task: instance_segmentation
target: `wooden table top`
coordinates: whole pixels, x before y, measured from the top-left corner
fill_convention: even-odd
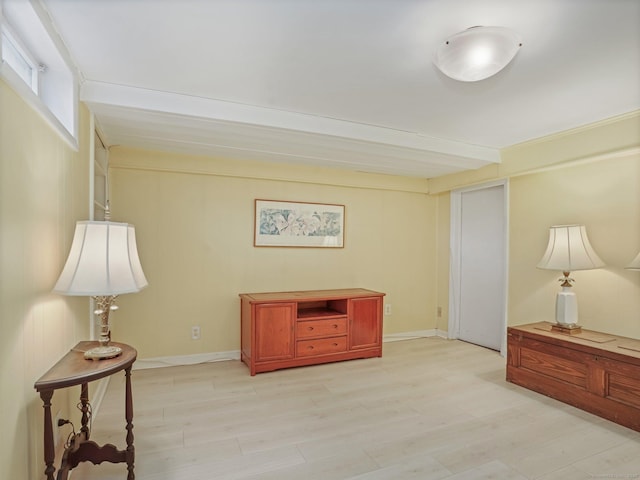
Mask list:
[[[539,322],[537,323],[510,326],[508,330],[515,331],[537,335],[547,338],[551,341],[566,342],[570,342],[575,345],[589,349],[597,349],[603,351],[609,352],[615,355],[625,355],[629,361],[640,364],[640,340],[586,329],[582,329],[581,333],[569,335],[552,331],[552,323],[548,322]]]
[[[100,360],[89,360],[84,358],[84,352],[100,344],[96,341],[81,341],[64,356],[33,385],[36,391],[54,390],[90,382],[110,375],[131,366],[137,358],[137,351],[129,345],[115,342],[109,344],[122,348],[122,354],[115,358]]]
[[[382,296],[386,295],[380,292],[359,288],[351,288],[349,289],[319,290],[280,292],[250,293],[239,294],[241,298],[245,298],[249,300],[258,302],[263,301],[288,301],[311,300],[328,300],[367,297]]]

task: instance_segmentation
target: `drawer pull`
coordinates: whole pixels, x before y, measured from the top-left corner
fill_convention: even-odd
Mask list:
[[[313,331],[314,329],[315,328],[310,326],[308,327],[307,328],[308,331]]]
[[[333,324],[333,328],[336,329],[338,328],[338,325],[337,324]]]
[[[337,344],[339,343],[335,343],[334,341],[333,345],[334,347],[339,345]]]
[[[314,346],[313,345],[310,345],[306,348],[310,350],[314,349]]]

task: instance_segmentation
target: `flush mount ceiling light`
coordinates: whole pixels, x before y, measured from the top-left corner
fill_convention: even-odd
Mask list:
[[[460,81],[470,82],[482,80],[494,75],[503,69],[514,58],[522,44],[519,35],[510,29],[502,27],[494,27],[476,26],[450,36],[438,46],[434,60],[435,65],[447,76]]]

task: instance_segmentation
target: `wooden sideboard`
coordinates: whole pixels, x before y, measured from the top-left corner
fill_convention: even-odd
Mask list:
[[[506,380],[564,402],[640,432],[640,340],[585,330],[578,334],[572,335],[552,332],[550,323],[543,322],[508,328],[508,351]]]
[[[251,375],[279,369],[361,358],[382,357],[382,313],[384,293],[361,289],[341,289],[337,290],[323,290],[241,294],[241,359],[249,367]]]

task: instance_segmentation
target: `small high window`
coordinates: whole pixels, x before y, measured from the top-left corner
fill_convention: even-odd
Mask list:
[[[21,1],[5,2],[0,1],[0,75],[20,96],[43,116],[62,136],[72,147],[77,149],[78,84],[76,70],[58,35],[52,25],[47,22],[47,16],[38,2]]]
[[[2,30],[1,41],[2,49],[1,53],[2,61],[7,63],[13,70],[36,95],[38,92],[38,70],[34,62],[30,57],[24,48],[20,46],[13,35],[11,35],[6,25]]]

